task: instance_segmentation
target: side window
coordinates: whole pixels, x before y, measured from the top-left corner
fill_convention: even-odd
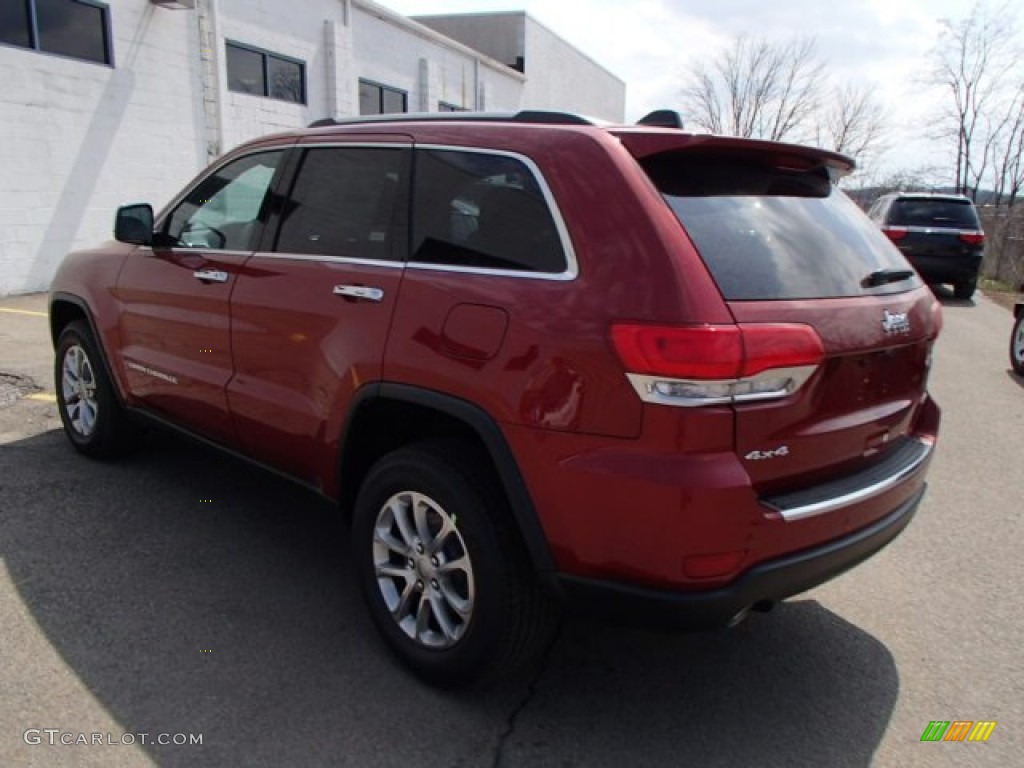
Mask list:
[[[417,154],[416,185],[414,197],[413,244],[412,261],[455,266],[561,274],[567,269],[567,261],[551,211],[531,170],[521,160],[508,156],[450,150],[419,150]]]
[[[281,215],[281,223],[274,250],[284,253],[322,255],[383,260],[402,259],[406,229],[400,225],[406,205],[398,204],[407,200],[407,168],[411,150],[398,148],[309,148],[302,158],[296,178]]]
[[[270,186],[282,154],[280,150],[249,155],[219,168],[196,186],[168,217],[160,244],[172,247],[196,248],[222,250],[251,250],[259,222],[265,220]]]

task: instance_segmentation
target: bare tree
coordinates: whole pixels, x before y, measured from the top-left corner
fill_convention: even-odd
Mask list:
[[[978,0],[966,18],[956,21],[945,20],[943,32],[933,54],[934,67],[929,80],[944,91],[948,98],[942,114],[945,136],[955,144],[955,183],[958,191],[975,196],[993,161],[1001,130],[1009,121],[1001,116],[1007,114],[1004,97],[1007,73],[1015,71],[1015,30],[1012,22],[1013,16],[1007,3],[994,7]]]
[[[863,165],[866,158],[876,159],[884,148],[886,113],[873,94],[865,88],[850,84],[833,84],[828,77],[825,63],[818,55],[815,41],[810,38],[794,38],[781,43],[741,36],[717,56],[706,62],[699,62],[689,67],[682,92],[684,113],[688,122],[712,133],[773,140],[816,141],[821,146],[853,156]]]
[[[794,38],[782,43],[775,43],[762,39],[740,36],[716,59],[706,66],[702,61],[694,64],[688,70],[682,93],[684,113],[688,121],[705,130],[715,133],[773,140],[798,140],[811,135],[809,124],[819,105],[824,82],[824,62],[819,58],[813,38]]]
[[[847,83],[834,86],[830,94],[828,105],[820,112],[816,142],[821,146],[854,157],[861,165],[869,158],[874,159],[884,151],[887,132],[887,112],[867,87]]]
[[[1014,206],[1024,185],[1024,82],[1018,87],[999,133],[1000,142],[994,170],[995,190],[995,205],[1005,204],[1009,207]]]

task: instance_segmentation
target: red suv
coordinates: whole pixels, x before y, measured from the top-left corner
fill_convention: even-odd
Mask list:
[[[352,516],[355,568],[373,620],[394,652],[417,673],[436,684],[454,684],[514,669],[537,656],[565,605],[684,627],[719,627],[827,580],[874,554],[904,529],[920,502],[940,416],[925,387],[941,318],[938,303],[893,245],[835,185],[853,162],[819,149],[704,135],[659,126],[603,127],[558,112],[355,120],[278,135],[243,145],[208,168],[156,217],[146,204],[119,210],[114,242],[67,257],[53,282],[50,308],[59,408],[71,444],[86,456],[105,457],[123,451],[141,423],[168,426],[288,475],[334,500]]]

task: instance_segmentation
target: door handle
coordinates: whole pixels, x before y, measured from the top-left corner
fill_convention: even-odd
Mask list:
[[[381,302],[384,296],[384,291],[380,288],[358,285],[336,285],[333,290],[334,295],[342,296],[347,298],[358,299],[376,302]]]
[[[210,269],[200,270],[194,271],[193,276],[197,279],[204,282],[212,282],[223,283],[228,281],[228,273],[223,271]]]

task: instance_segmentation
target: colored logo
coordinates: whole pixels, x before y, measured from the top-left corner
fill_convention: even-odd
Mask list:
[[[997,723],[996,721],[930,721],[919,741],[924,742],[935,742],[939,741],[954,742],[986,742],[991,735]]]

